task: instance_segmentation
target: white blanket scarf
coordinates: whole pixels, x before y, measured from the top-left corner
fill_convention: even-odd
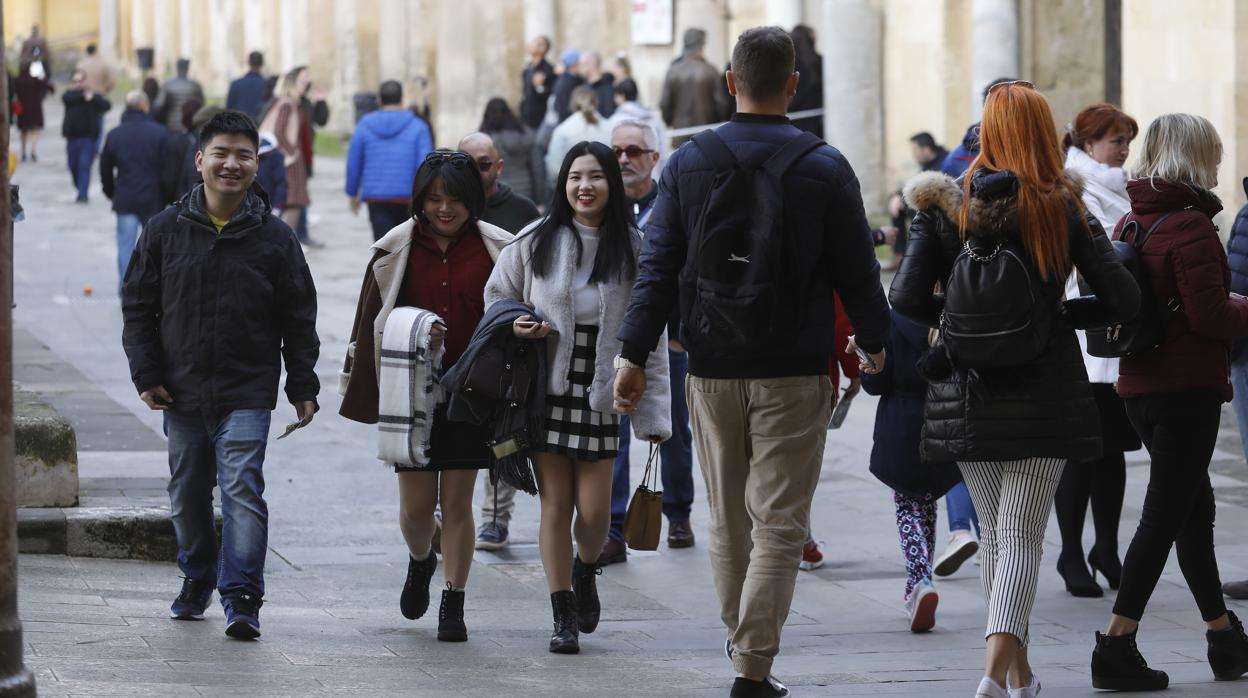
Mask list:
[[[430,350],[430,333],[434,322],[441,322],[441,318],[430,311],[411,307],[398,307],[389,314],[383,331],[378,376],[379,397],[378,436],[378,457],[382,462],[418,467],[428,466],[428,453],[434,408],[446,399],[439,378],[444,347]]]

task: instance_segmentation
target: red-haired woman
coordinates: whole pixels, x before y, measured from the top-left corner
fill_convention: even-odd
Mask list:
[[[929,386],[922,450],[926,462],[957,461],[980,517],[983,552],[982,576],[988,605],[986,669],[976,695],[1005,698],[1007,680],[1016,696],[1033,697],[1040,688],[1027,660],[1028,631],[1049,508],[1065,463],[1099,457],[1101,438],[1096,409],[1071,320],[1059,309],[1072,265],[1089,281],[1099,300],[1085,309],[1098,318],[1129,319],[1138,309],[1139,292],[1133,279],[1118,261],[1100,224],[1085,214],[1077,185],[1065,176],[1051,109],[1030,83],[1015,81],[994,86],[986,99],[981,129],[981,151],[959,183],[937,173],[924,173],[908,183],[903,194],[917,213],[911,228],[908,250],[889,294],[893,308],[923,326],[938,327],[945,304],[958,302],[959,285],[947,286],[948,298],[932,293],[937,282],[947,280],[963,245],[982,260],[1007,243],[1017,251],[1042,289],[1031,310],[1048,318],[1048,337],[1038,355],[1022,357],[1016,365],[966,367],[955,350],[942,375],[928,363]]]
[[[1088,356],[1084,332],[1078,332],[1083,358],[1100,418],[1104,454],[1098,459],[1071,462],[1064,470],[1055,497],[1055,509],[1063,546],[1056,565],[1069,593],[1078,597],[1101,597],[1104,593],[1093,576],[1098,570],[1112,589],[1119,588],[1122,565],[1118,552],[1118,531],[1126,480],[1125,452],[1139,450],[1142,444],[1128,418],[1122,401],[1115,390],[1119,369],[1119,359]],[[1114,230],[1120,219],[1130,211],[1124,166],[1139,126],[1134,119],[1111,104],[1101,103],[1084,107],[1069,126],[1063,142],[1067,174],[1080,180],[1083,204],[1107,232]],[[1085,561],[1082,543],[1083,527],[1090,502],[1096,540]],[[1067,298],[1081,295],[1075,273],[1067,280]]]

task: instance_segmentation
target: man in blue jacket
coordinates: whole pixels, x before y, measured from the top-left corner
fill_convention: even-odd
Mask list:
[[[264,61],[262,52],[252,51],[248,57],[249,70],[246,74],[233,81],[230,85],[227,96],[226,108],[240,111],[246,114],[254,120],[258,120],[260,109],[264,99],[266,80],[261,73]]]
[[[862,370],[871,373],[883,368],[890,317],[856,175],[843,155],[827,144],[809,148],[785,170],[777,190],[781,202],[715,198],[722,209],[703,210],[718,173],[732,179],[725,165],[712,165],[730,156],[740,171],[750,172],[804,134],[784,116],[798,84],[792,39],[779,27],[760,27],[743,32],[734,49],[726,83],[737,100],[737,114],[708,138],[720,141],[718,149],[686,144],[672,156],[660,179],[658,197],[648,223],[630,305],[618,336],[623,343],[615,386],[616,408],[628,414],[646,390],[643,367],[679,300],[682,311],[680,341],[689,354],[688,395],[694,438],[705,482],[711,521],[709,550],[722,617],[729,634],[725,648],[737,673],[731,696],[742,698],[787,696],[789,692],[770,675],[791,601],[803,545],[807,539],[810,505],[819,476],[834,392],[827,375],[835,328],[834,292],[838,293],[857,333],[857,344],[869,357]],[[752,333],[735,349],[713,342],[704,329],[719,322],[711,314],[690,314],[698,290],[688,280],[745,270],[767,245],[761,242],[744,253],[686,256],[692,244],[704,252],[701,221],[708,213],[729,224],[738,212],[753,216],[752,236],[781,237],[772,246],[802,251],[780,257],[780,271],[773,271],[779,298],[748,302],[738,287],[706,290],[747,302],[749,313],[773,319],[786,308],[801,308],[791,321],[768,323],[770,332],[734,327]],[[783,211],[783,228],[760,223],[759,211]]]
[[[125,108],[118,126],[109,132],[100,155],[100,177],[104,195],[110,199],[117,219],[116,228],[118,276],[118,293],[134,249],[140,228],[154,215],[164,208],[161,192],[161,167],[166,157],[165,150],[168,134],[164,126],[148,117],[149,101],[141,90],[132,90],[126,96]]]
[[[410,199],[413,179],[424,158],[433,149],[431,136],[426,123],[402,107],[402,85],[392,80],[381,83],[379,90],[380,109],[363,117],[358,124],[349,145],[345,190],[353,214],[358,214],[361,201],[368,204],[370,222],[375,240],[380,240],[389,230],[410,217]]]

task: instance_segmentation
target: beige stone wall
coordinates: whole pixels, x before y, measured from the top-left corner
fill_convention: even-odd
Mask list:
[[[1140,122],[1142,131],[1154,117],[1167,112],[1190,112],[1208,117],[1223,138],[1224,152],[1217,191],[1227,208],[1217,219],[1225,235],[1236,210],[1245,202],[1240,180],[1248,173],[1248,79],[1244,72],[1248,51],[1248,7],[1235,0],[1201,0],[1199,13],[1188,3],[1176,3],[1165,0],[1134,0],[1123,3],[1123,108]]]
[[[1073,119],[1080,109],[1089,104],[1103,102],[1105,97],[1104,62],[1104,0],[1028,0],[1022,32],[1024,36],[1023,75],[1034,82],[1050,103],[1059,132]]]

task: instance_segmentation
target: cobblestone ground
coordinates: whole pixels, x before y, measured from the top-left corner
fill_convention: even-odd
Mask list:
[[[435,642],[436,617],[407,622],[396,608],[407,559],[398,530],[394,476],[372,458],[373,430],[337,417],[336,380],[371,239],[366,218],[351,217],[341,192],[343,161],[319,157],[313,187],[312,232],[327,245],[308,254],[320,293],[322,410],[311,427],[271,446],[266,466],[272,530],[262,639],[254,644],[227,641],[218,615],[202,623],[173,623],[165,616],[180,583],[174,564],[26,555],[20,561],[20,597],[27,665],[37,674],[41,695],[270,696],[284,695],[641,696],[724,696],[731,681],[706,553],[707,517],[699,494],[693,516],[697,547],[634,555],[602,576],[603,622],[575,657],[547,653],[550,611],[536,548],[537,502],[521,495],[509,550],[477,555],[468,587],[466,645]],[[909,634],[900,599],[903,575],[889,492],[866,472],[875,400],[863,395],[841,430],[830,437],[812,519],[829,564],[800,578],[775,672],[799,696],[969,696],[981,672],[984,610],[976,566],[938,582],[941,600],[936,631],[926,635]],[[21,186],[28,219],[16,226],[16,333],[26,354],[17,379],[52,400],[78,426],[84,501],[161,503],[166,472],[159,418],[142,408],[130,384],[119,340],[121,321],[115,286],[114,219],[97,185],[87,205],[74,205],[63,145],[53,128],[41,144],[40,163],[22,165],[13,180]],[[1066,594],[1055,571],[1056,524],[1050,525],[1033,622],[1031,656],[1048,696],[1091,696],[1088,666],[1093,631],[1105,625],[1114,599],[1076,600]],[[1248,683],[1215,684],[1204,660],[1203,625],[1173,561],[1157,590],[1141,633],[1142,649],[1153,664],[1170,672],[1175,696],[1245,695]],[[1213,470],[1219,505],[1218,550],[1225,579],[1248,578],[1248,475],[1228,408]],[[1124,548],[1137,521],[1148,469],[1138,455],[1131,459],[1121,537]],[[273,421],[277,431],[294,411],[284,405]],[[59,124],[59,108],[49,103],[49,124]],[[644,459],[634,457],[634,481]],[[1245,603],[1231,604],[1247,617]]]

